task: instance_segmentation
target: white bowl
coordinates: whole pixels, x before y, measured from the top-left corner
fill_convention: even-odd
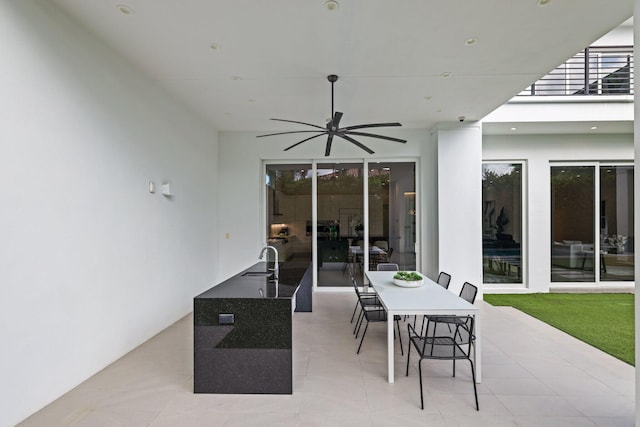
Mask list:
[[[411,288],[419,287],[423,285],[424,281],[422,279],[420,280],[412,281],[408,281],[397,279],[393,279],[395,285],[402,287]]]

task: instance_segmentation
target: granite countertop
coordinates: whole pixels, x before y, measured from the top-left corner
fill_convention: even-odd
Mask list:
[[[252,274],[269,272],[268,268],[273,268],[273,262],[259,262],[215,286],[195,297],[196,299],[221,298],[292,298],[306,270],[301,268],[289,268],[286,262],[279,263],[279,281],[275,281],[267,275],[250,275]],[[276,285],[278,291],[276,296]]]

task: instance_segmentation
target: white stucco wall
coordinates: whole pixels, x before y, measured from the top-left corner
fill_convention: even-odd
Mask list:
[[[528,275],[524,277],[526,289],[516,285],[485,284],[485,292],[504,291],[547,292],[552,285],[550,278],[551,203],[550,198],[550,162],[564,161],[633,161],[633,136],[628,134],[586,134],[582,135],[568,134],[554,135],[484,135],[482,155],[484,161],[501,160],[524,161],[526,170],[525,194],[525,216],[524,220],[526,240],[528,244],[525,249],[525,259]]]
[[[14,425],[191,311],[193,297],[213,283],[216,260],[216,132],[185,111],[101,43],[61,15],[46,2],[22,1],[0,1],[0,38],[2,95],[0,99],[0,338],[0,426]],[[159,186],[164,180],[170,182],[174,198],[168,199],[160,195]],[[148,180],[156,182],[158,192],[148,193]]]
[[[318,138],[318,142],[310,141],[284,153],[283,149],[301,139],[297,135],[284,137],[256,138],[261,132],[221,132],[219,138],[219,202],[221,207],[219,221],[219,279],[231,276],[256,261],[263,242],[265,214],[263,160],[274,160],[278,162],[292,162],[311,163],[314,159],[321,162],[362,161],[366,157],[369,161],[384,160],[418,160],[418,185],[422,192],[419,213],[421,220],[421,237],[427,242],[421,255],[423,265],[435,265],[430,259],[435,254],[431,251],[433,238],[430,234],[435,228],[432,223],[435,219],[433,208],[437,204],[435,190],[436,174],[434,154],[435,150],[429,131],[412,129],[381,129],[379,133],[409,140],[405,144],[361,138],[360,141],[375,151],[375,155],[370,155],[349,143],[338,139],[334,140],[330,158],[323,157],[326,138]]]

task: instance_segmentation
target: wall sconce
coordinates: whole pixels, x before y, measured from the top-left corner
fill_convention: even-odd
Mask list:
[[[170,183],[163,183],[161,186],[161,190],[162,194],[166,197],[172,197],[173,195],[171,191]]]

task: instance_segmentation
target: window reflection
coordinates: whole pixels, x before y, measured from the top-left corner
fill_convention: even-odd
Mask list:
[[[634,170],[632,166],[601,166],[600,172],[600,247],[602,262],[600,273],[600,281],[634,281],[634,226],[633,222],[634,212],[633,208],[634,202],[633,194]]]
[[[594,255],[594,241],[595,211],[594,188],[595,166],[552,166],[551,171],[551,218],[552,222],[551,261],[552,266],[551,277],[551,282],[591,282],[595,281],[594,270],[594,262],[600,262]]]
[[[522,182],[522,163],[483,163],[482,190],[483,204],[482,208],[483,228],[483,282],[488,283],[522,283]]]

